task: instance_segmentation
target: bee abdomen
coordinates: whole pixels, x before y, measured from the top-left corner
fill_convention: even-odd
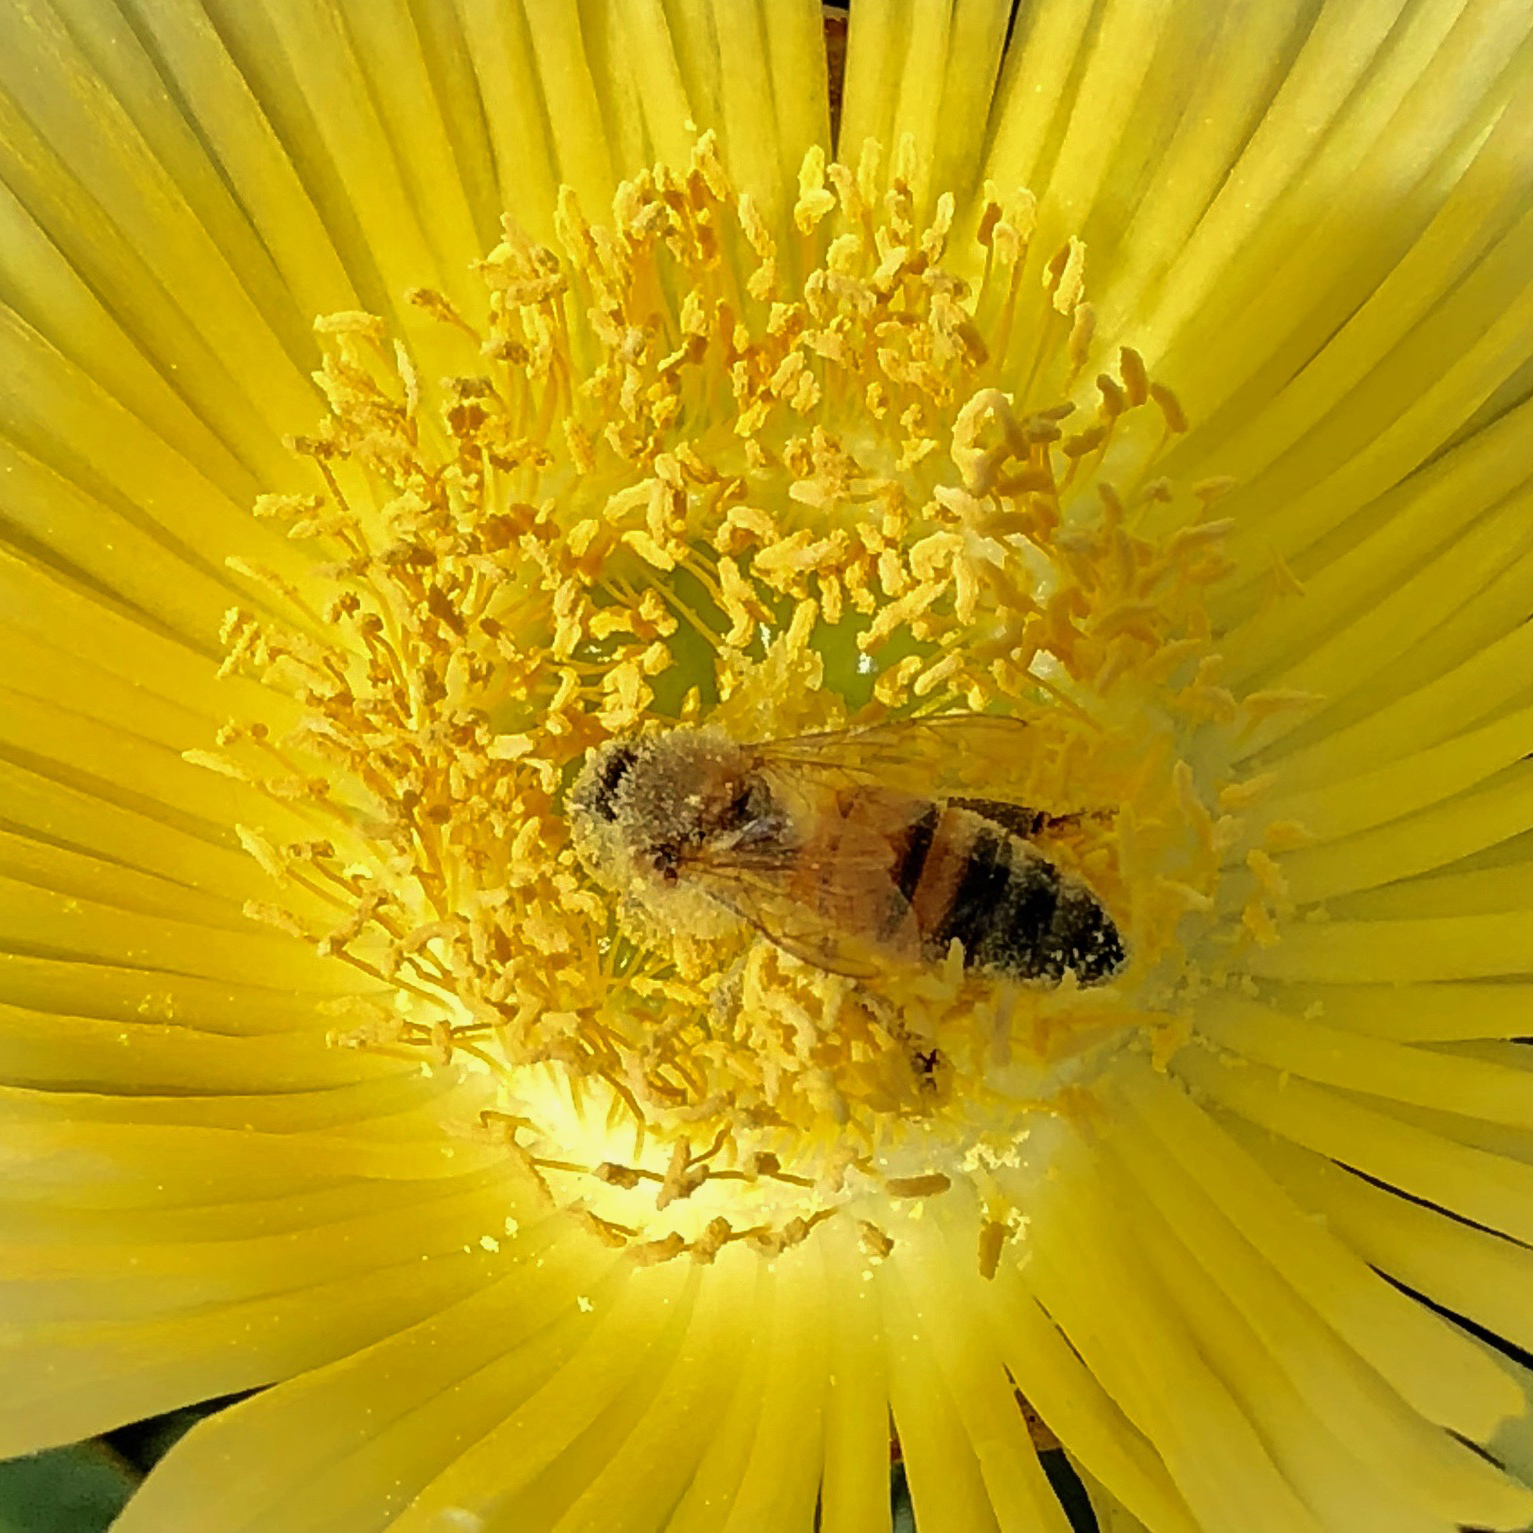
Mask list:
[[[960,815],[968,824],[951,828],[968,843],[949,904],[926,937],[931,956],[940,959],[955,938],[963,945],[966,966],[991,968],[1019,978],[1059,982],[1070,969],[1082,984],[1103,983],[1121,966],[1125,955],[1121,938],[1109,914],[1085,885],[1063,874],[1023,840],[964,811],[949,809],[946,816]]]

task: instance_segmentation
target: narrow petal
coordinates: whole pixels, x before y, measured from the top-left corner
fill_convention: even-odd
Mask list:
[[[598,1308],[594,1296],[570,1294],[569,1301],[587,1323],[576,1350],[554,1373],[497,1414],[501,1417],[460,1448],[459,1454],[417,1492],[392,1526],[405,1533],[440,1527],[445,1513],[458,1508],[483,1518],[487,1529],[547,1525],[577,1498],[607,1455],[601,1444],[616,1446],[630,1434],[655,1396],[657,1385],[684,1341],[696,1299],[696,1286],[674,1262],[627,1275],[609,1301]]]
[[[921,1526],[937,1533],[968,1533],[972,1530],[998,1530],[997,1510],[992,1502],[975,1444],[970,1440],[948,1383],[944,1380],[907,1299],[891,1286],[885,1297],[889,1367],[889,1396],[915,1510]],[[1030,1532],[1039,1523],[1021,1523]],[[1020,1411],[1014,1429],[1021,1432]]]
[[[1376,984],[1280,985],[1271,989],[1285,1015],[1322,1016],[1329,1026],[1346,1027],[1369,1035],[1409,1042],[1513,1038],[1525,1035],[1528,1010],[1533,998],[1525,986],[1517,982],[1402,984],[1387,981]]]
[[[864,1282],[865,1260],[845,1231],[827,1230],[827,1300],[830,1310],[825,1417],[825,1454],[820,1495],[825,1533],[890,1533],[887,1363],[880,1301],[870,1277]]]
[[[1241,1124],[1232,1124],[1232,1131],[1261,1163],[1365,1259],[1397,1282],[1523,1348],[1533,1339],[1533,1257],[1526,1247],[1393,1192],[1287,1140]]]
[[[1489,976],[1525,974],[1533,970],[1533,933],[1521,911],[1440,919],[1404,919],[1392,921],[1323,921],[1292,926],[1278,947],[1254,951],[1246,965],[1252,974],[1280,979],[1320,982],[1401,982],[1475,979]]]
[[[1489,1123],[1525,1129],[1533,1120],[1533,1071],[1500,1065],[1446,1048],[1414,1048],[1231,998],[1200,1013],[1200,1032],[1241,1056],[1314,1081]]]
[[[1229,1111],[1412,1195],[1521,1241],[1533,1237],[1533,1167],[1459,1144],[1366,1107],[1333,1090],[1293,1078],[1280,1086],[1277,1072],[1246,1061],[1231,1067],[1200,1051],[1187,1051],[1175,1061],[1175,1072]]]
[[[706,1448],[713,1426],[736,1385],[732,1363],[740,1318],[754,1303],[757,1275],[748,1264],[729,1263],[706,1275],[701,1284],[695,1316],[677,1357],[633,1431],[598,1470],[556,1525],[560,1533],[641,1533],[666,1527]],[[787,1470],[783,1488],[791,1502],[801,1502],[805,1477],[812,1479],[813,1455],[795,1455],[795,1463],[779,1466]],[[761,1442],[766,1457],[777,1445],[798,1447],[799,1439],[791,1433]],[[803,1369],[799,1376],[820,1383],[818,1369]]]
[[[758,1528],[810,1526],[814,1517],[824,1453],[826,1306],[824,1270],[819,1251],[801,1249],[781,1257],[767,1279],[780,1289],[774,1303],[778,1332],[761,1387],[760,1417],[727,1519],[715,1526],[742,1533]]]
[[[572,1300],[576,1292],[610,1303],[622,1283],[611,1267],[540,1229],[527,1232],[526,1243],[509,1263],[479,1262],[502,1274],[456,1303],[446,1304],[407,1329],[289,1382],[204,1424],[177,1448],[143,1495],[135,1500],[127,1527],[199,1526],[218,1533],[273,1528],[343,1530],[376,1528],[454,1457],[464,1441],[491,1429],[519,1399],[541,1387],[588,1339],[592,1321]],[[371,1402],[365,1414],[353,1408],[359,1397]]]
[[[1104,1209],[1098,1174],[1068,1178],[1069,1196],[1052,1198],[1032,1211],[1025,1282],[1093,1373],[1155,1447],[1199,1523],[1215,1527],[1244,1525],[1286,1533],[1313,1533],[1322,1526],[1304,1506],[1230,1387],[1202,1352],[1191,1319],[1119,1228],[1121,1217]],[[1212,1439],[1222,1444],[1217,1456],[1204,1451]]]
[[[1086,1471],[1112,1487],[1112,1493],[1150,1533],[1189,1533],[1198,1526],[1163,1460],[1030,1291],[1012,1263],[1003,1263],[996,1277],[991,1302],[997,1344],[1018,1387]]]
[[[912,1324],[911,1344],[936,1363],[936,1376],[960,1424],[980,1472],[991,1507],[1000,1528],[1036,1529],[1043,1533],[1069,1533],[1069,1524],[1041,1467],[1016,1400],[1015,1389],[981,1315],[974,1288],[982,1279],[966,1265],[964,1280],[958,1280],[952,1253],[943,1250],[941,1237],[923,1220],[920,1225],[907,1224],[900,1233],[888,1280],[899,1285],[902,1296],[893,1301],[893,1324]],[[917,1497],[921,1495],[919,1483],[912,1481]]]

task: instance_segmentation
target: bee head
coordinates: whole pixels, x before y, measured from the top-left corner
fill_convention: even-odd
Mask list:
[[[780,836],[786,821],[752,751],[715,728],[683,726],[634,739],[610,741],[591,751],[564,802],[575,853],[594,882],[616,897],[618,925],[641,942],[652,943],[661,935],[681,933],[704,940],[731,935],[740,929],[740,917],[716,896],[709,876],[721,866],[719,860]]]
[[[643,904],[654,900],[666,923],[681,922],[690,931],[701,932],[720,914],[690,872],[747,843],[771,801],[745,750],[718,730],[680,728],[640,739],[608,742],[591,753],[567,798],[567,810],[576,850],[589,873],[604,887]]]

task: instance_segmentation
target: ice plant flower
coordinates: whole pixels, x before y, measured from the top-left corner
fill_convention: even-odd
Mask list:
[[[771,4],[16,0],[0,22],[2,731],[5,1453],[27,1452],[197,1399],[273,1385],[197,1428],[153,1474],[118,1526],[136,1531],[887,1528],[890,1441],[898,1442],[923,1530],[1066,1529],[1035,1444],[1058,1440],[1108,1528],[1156,1533],[1435,1533],[1533,1522],[1527,1353],[1533,1342],[1533,1085],[1525,1055],[1533,958],[1533,513],[1533,80],[1533,11],[1519,4],[1076,4],[857,4],[834,141],[818,7]],[[668,907],[570,806],[604,747],[681,728],[752,743],[836,731],[849,794],[899,772],[923,791],[1029,805],[1037,848],[1110,911],[1127,959],[1111,976],[1025,983],[966,965],[964,943],[862,969],[706,897]]]

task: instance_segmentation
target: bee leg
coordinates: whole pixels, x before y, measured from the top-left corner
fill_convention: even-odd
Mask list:
[[[948,807],[962,809],[978,815],[1007,832],[1025,838],[1031,837],[1047,825],[1065,817],[1055,817],[1030,807],[1010,802],[980,798],[956,797],[946,800]]]
[[[1115,808],[1100,808],[1076,810],[1064,814],[1043,816],[1043,830],[1058,826],[1079,824],[1084,821],[1106,822],[1114,819],[1117,812]]]
[[[1011,1030],[1017,995],[1017,986],[1005,983],[1000,989],[990,1045],[991,1064],[998,1069],[1005,1069],[1011,1062]]]
[[[857,1001],[897,1044],[912,1054],[923,1042],[912,1034],[900,1009],[886,998],[869,988],[858,985],[854,992]]]
[[[714,1023],[721,1027],[731,1022],[739,1011],[746,958],[742,955],[735,959],[711,991],[710,1006]]]
[[[983,817],[1008,832],[1026,839],[1050,828],[1075,824],[1088,819],[1100,820],[1111,819],[1117,811],[1109,808],[1086,809],[1054,814],[1011,802],[976,798],[951,798],[946,801],[949,806],[967,810]]]

